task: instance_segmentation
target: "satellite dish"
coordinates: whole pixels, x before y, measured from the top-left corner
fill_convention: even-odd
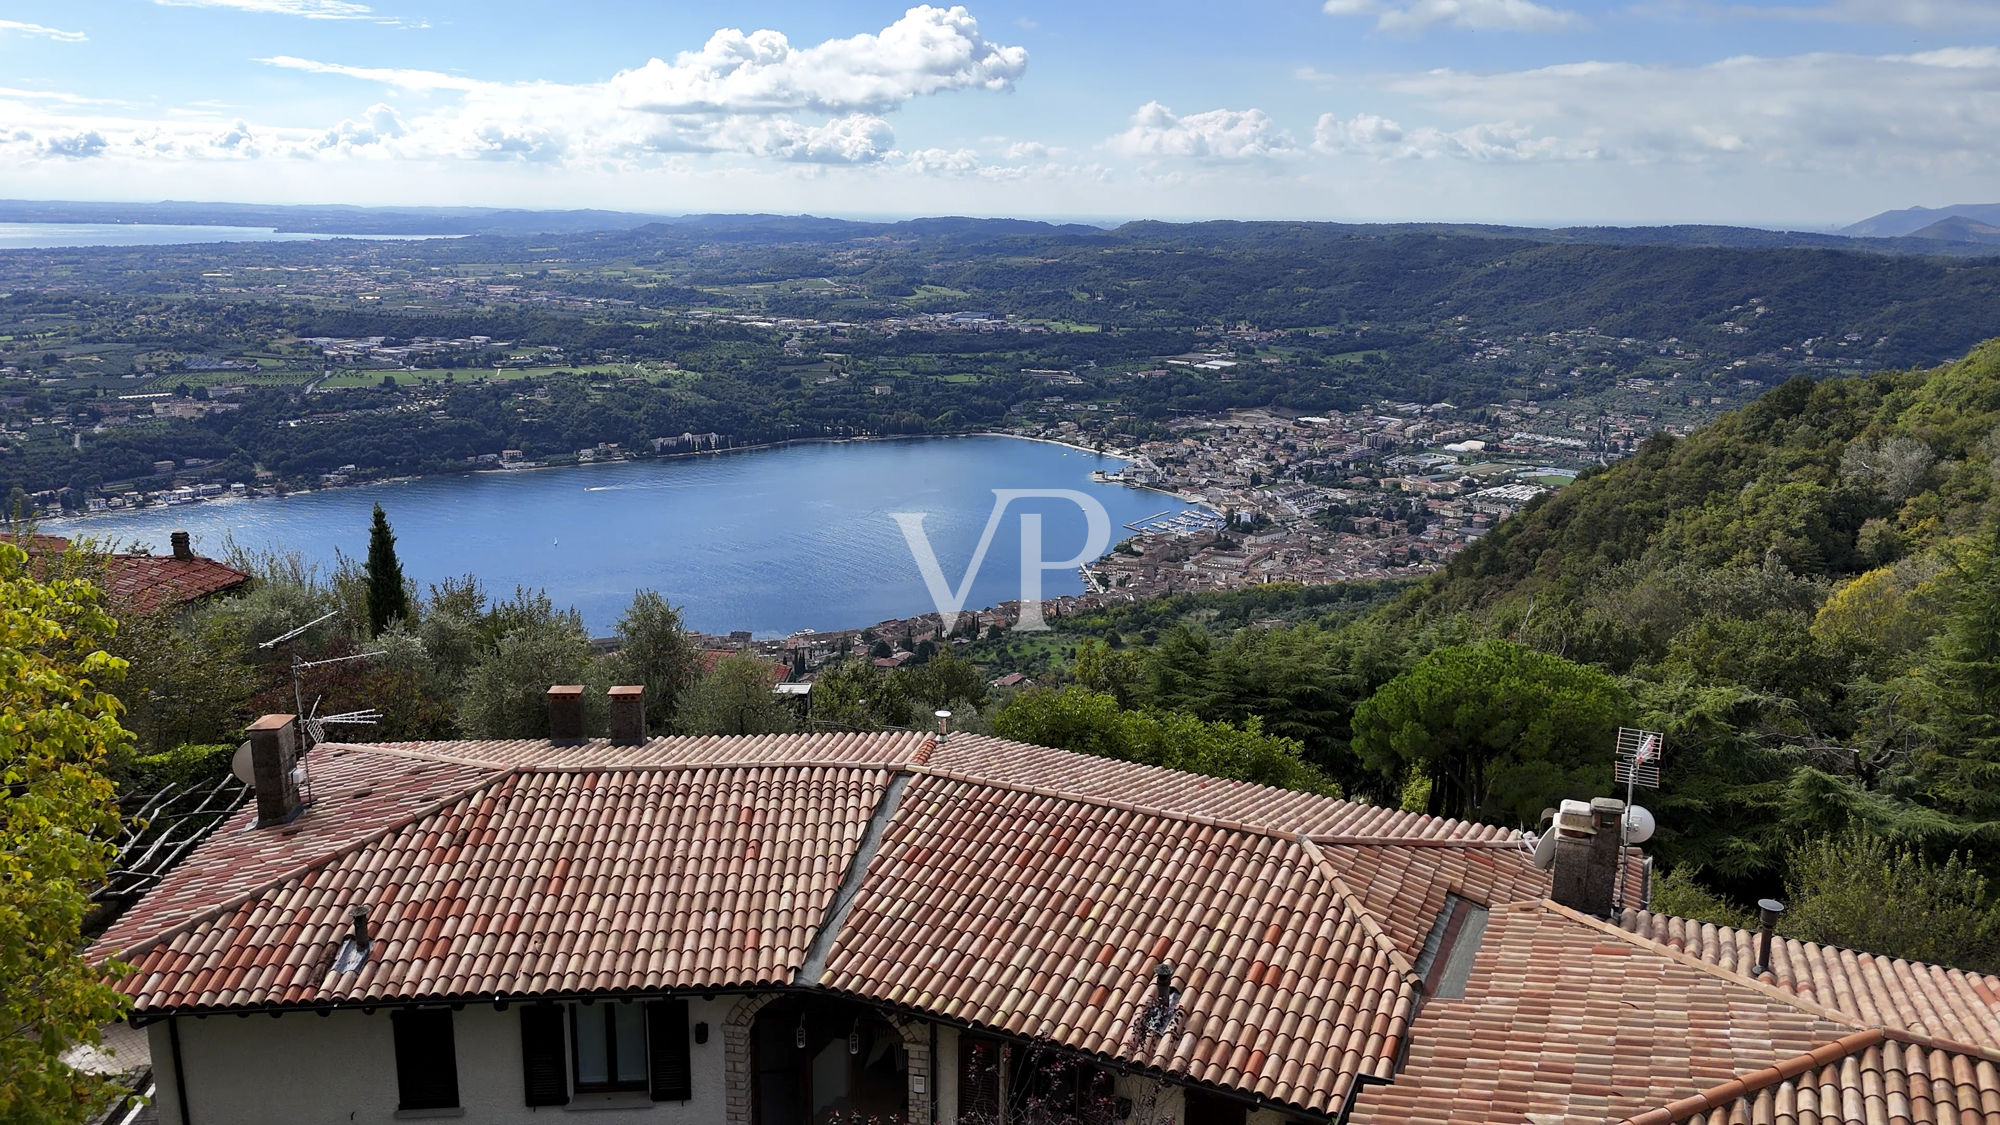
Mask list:
[[[1556,852],[1558,831],[1553,826],[1546,830],[1538,842],[1533,854],[1533,863],[1538,869],[1548,870],[1552,867]]]
[[[1627,844],[1643,844],[1652,838],[1656,829],[1656,821],[1654,815],[1643,807],[1635,804],[1628,807],[1625,814],[1625,834]]]
[[[231,773],[250,788],[255,789],[255,780],[250,743],[246,741],[233,754],[231,762]]]

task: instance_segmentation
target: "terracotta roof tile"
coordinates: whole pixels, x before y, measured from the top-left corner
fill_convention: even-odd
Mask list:
[[[2000,1049],[2000,978],[1929,964],[1911,962],[1780,937],[1773,942],[1771,970],[1761,978],[1818,1004],[1847,1013],[1867,1023],[1896,1028],[1972,1046]],[[1759,933],[1647,912],[1627,912],[1625,927],[1659,943],[1746,976],[1756,964]]]
[[[118,983],[140,1012],[181,1008],[221,1009],[445,997],[649,990],[788,982],[805,952],[889,778],[881,769],[832,767],[506,772],[387,833],[159,937],[141,940],[127,957],[135,971]],[[367,907],[373,941],[368,961],[351,973],[331,968],[355,904]]]
[[[822,985],[1324,1111],[1335,1110],[1358,1074],[1385,1075],[1399,1044],[1415,992],[1385,943],[1370,933],[1360,909],[1294,840],[1175,816],[1076,800],[949,777],[919,776],[907,790],[827,963]],[[1133,1038],[1140,1011],[1155,994],[1153,970],[1162,959],[1174,965],[1185,1025],[1151,1044]]]
[[[1545,903],[1493,912],[1463,998],[1426,1001],[1412,1024],[1409,1060],[1392,1085],[1363,1090],[1352,1120],[1357,1125],[1428,1122],[1602,1123],[1616,1121],[1732,1081],[1786,1058],[1803,1054],[1858,1031],[1853,1021],[1812,1009],[1746,980],[1738,980]]]
[[[175,557],[119,554],[107,557],[105,584],[111,606],[144,614],[165,606],[180,605],[247,584],[251,580],[249,575],[217,561],[201,557],[181,559]]]
[[[1520,834],[1504,828],[1423,815],[1312,794],[1063,751],[986,736],[955,734],[933,752],[929,763],[939,770],[1006,784],[1018,784],[1094,798],[1109,798],[1164,811],[1239,823],[1282,834],[1356,838],[1378,843],[1392,838],[1514,840]]]

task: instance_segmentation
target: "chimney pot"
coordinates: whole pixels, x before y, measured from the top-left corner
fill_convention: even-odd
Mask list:
[[[1760,927],[1759,952],[1758,961],[1751,974],[1755,978],[1773,970],[1771,954],[1777,925],[1786,908],[1784,902],[1767,898],[1759,901]]]
[[[641,745],[647,738],[644,704],[644,689],[642,685],[621,685],[608,688],[607,695],[609,699],[611,738],[616,745]]]
[[[365,907],[358,904],[350,908],[349,915],[351,926],[351,938],[355,946],[365,957],[371,943],[371,939],[368,924],[368,912]]]
[[[556,685],[549,688],[546,695],[549,715],[550,741],[560,743],[583,742],[583,685]]]
[[[248,728],[254,786],[258,807],[258,828],[287,823],[296,817],[301,808],[300,797],[294,773],[298,751],[298,728],[295,715],[286,714],[265,715]]]
[[[933,713],[937,721],[938,734],[940,739],[946,738],[949,734],[950,723],[953,713],[949,710],[937,710]]]
[[[178,560],[189,560],[193,558],[190,535],[187,531],[175,531],[171,533],[172,557]]]

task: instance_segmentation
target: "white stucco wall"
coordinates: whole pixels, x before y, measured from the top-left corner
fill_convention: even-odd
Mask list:
[[[167,1023],[148,1027],[158,1087],[155,1102],[165,1125],[343,1125],[399,1121],[391,1018],[386,1008],[369,1015],[346,1010],[323,1018],[312,1014],[178,1020],[190,1120],[183,1123]],[[527,1107],[524,1102],[519,1011],[470,1004],[453,1015],[459,1091],[464,1120],[485,1123],[540,1122],[595,1109],[610,1116],[588,1120],[641,1121],[663,1125],[717,1125],[724,1117],[724,1054],[721,1024],[732,1000],[694,998],[689,1003],[690,1026],[706,1021],[710,1029],[707,1043],[690,1042],[693,1101],[654,1103],[642,1097],[616,1096],[617,1111],[576,1099],[561,1107]]]

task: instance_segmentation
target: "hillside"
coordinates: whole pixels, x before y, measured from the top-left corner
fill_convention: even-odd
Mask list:
[[[1775,877],[1775,855],[1796,835],[1866,825],[1941,853],[1962,847],[1990,871],[2000,859],[2000,815],[1991,778],[2000,665],[2000,552],[1995,551],[1995,478],[2000,476],[2000,340],[1942,368],[1818,382],[1795,380],[1682,440],[1656,438],[1635,457],[1590,476],[1508,521],[1390,609],[1377,625],[1505,638],[1625,677],[1632,721],[1669,732],[1666,787],[1656,800],[1667,854],[1708,869],[1746,895]]]

